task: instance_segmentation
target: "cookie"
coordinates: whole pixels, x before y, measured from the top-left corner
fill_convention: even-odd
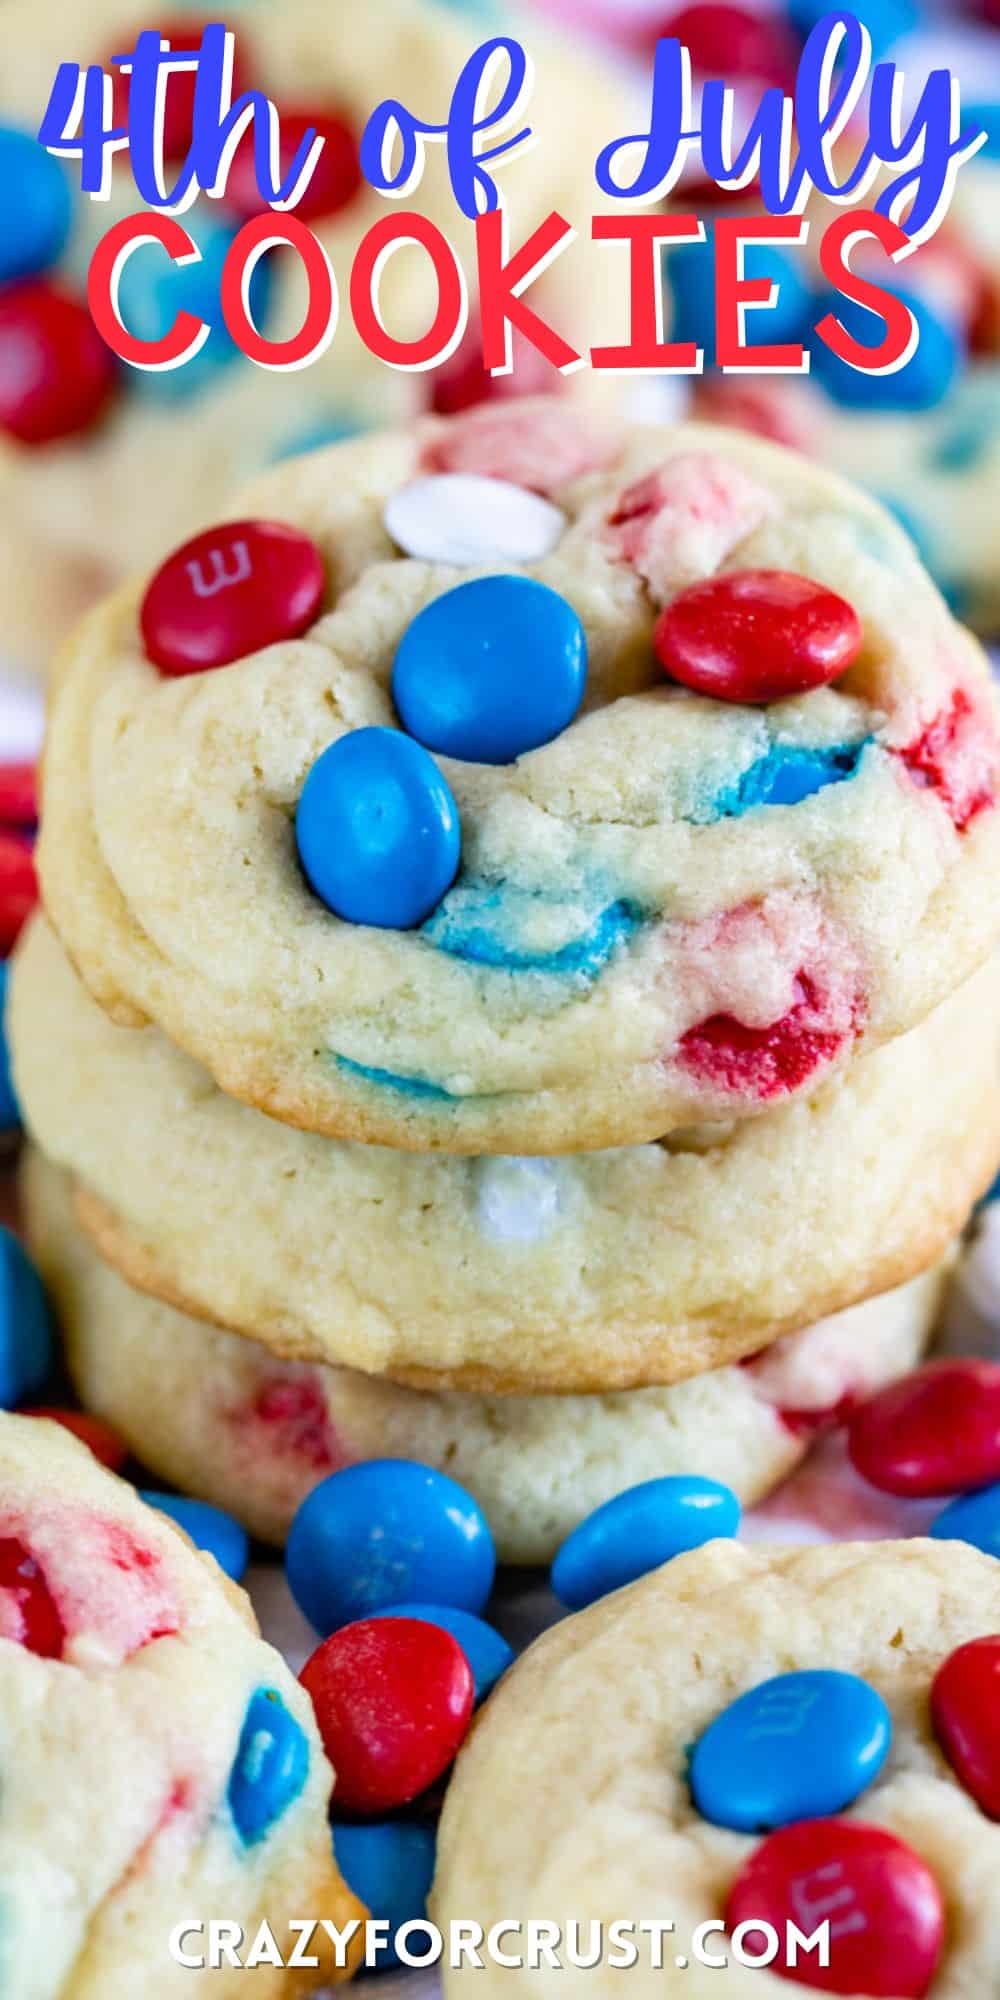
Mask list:
[[[4,0],[6,68],[0,91],[0,144],[11,181],[24,187],[26,220],[0,269],[0,342],[13,354],[19,341],[37,358],[29,393],[13,370],[0,393],[0,487],[7,529],[0,557],[5,652],[25,664],[47,666],[50,651],[81,612],[121,577],[152,562],[191,526],[193,506],[205,522],[218,518],[234,486],[278,457],[420,412],[437,396],[447,404],[482,390],[479,348],[471,339],[438,374],[398,372],[370,355],[356,331],[347,293],[355,252],[368,231],[394,211],[359,175],[358,144],[368,117],[388,94],[401,94],[418,115],[443,120],[465,61],[500,25],[436,0],[372,0],[361,29],[336,24],[323,0],[290,0],[278,10],[239,5],[226,20],[236,35],[236,91],[259,86],[280,106],[288,135],[311,123],[326,137],[325,154],[297,214],[322,240],[339,287],[340,314],[334,341],[312,365],[288,375],[259,369],[241,355],[222,323],[218,281],[227,250],[248,212],[245,148],[221,202],[201,198],[182,218],[202,252],[198,267],[175,272],[156,245],[136,251],[121,280],[121,312],[129,329],[147,340],[167,332],[178,309],[194,310],[213,330],[199,354],[178,371],[153,373],[116,365],[90,325],[85,277],[93,250],[114,221],[142,207],[125,158],[107,202],[81,197],[77,162],[67,172],[33,144],[61,61],[108,62],[153,23],[141,0],[95,0],[84,13],[64,0]],[[627,128],[627,92],[585,56],[554,49],[542,26],[528,25],[536,78],[530,113],[539,145],[500,172],[514,247],[554,208],[588,234],[594,200],[590,164],[604,138]],[[433,321],[438,292],[427,255],[409,248],[389,259],[380,279],[379,307],[389,330],[404,340],[419,338]],[[255,322],[268,337],[287,338],[303,323],[307,299],[301,264],[293,253],[261,264],[251,294]],[[586,245],[555,262],[531,299],[584,340],[606,308],[585,273]],[[451,192],[440,147],[430,147],[426,175],[408,203],[445,232],[475,289],[474,233]],[[176,77],[168,87],[166,132],[187,145],[189,85]],[[185,22],[198,37],[210,9],[160,15],[175,48]],[[549,379],[541,358],[532,379]]]
[[[860,1062],[818,1096],[731,1128],[689,1131],[664,1144],[550,1161],[527,1158],[428,1159],[304,1135],[227,1098],[156,1030],[117,1029],[88,997],[46,927],[33,924],[16,957],[9,1012],[15,1079],[25,1121],[39,1144],[78,1183],[78,1212],[103,1253],[136,1286],[296,1359],[333,1361],[424,1387],[491,1393],[595,1391],[663,1384],[741,1359],[777,1337],[911,1277],[941,1256],[994,1171],[1000,1150],[995,971],[989,968],[920,1030]]]
[[[749,439],[693,427],[601,435],[553,402],[499,408],[347,445],[279,469],[238,504],[239,529],[191,546],[139,593],[128,589],[85,620],[61,664],[46,754],[40,865],[44,899],[71,955],[101,1002],[121,1020],[153,1019],[210,1069],[222,1089],[309,1130],[424,1152],[552,1152],[630,1145],[693,1122],[749,1117],[801,1094],[922,1019],[989,954],[998,924],[990,888],[1000,846],[995,703],[983,655],[949,616],[901,532],[867,498],[803,461]],[[470,476],[548,492],[556,517],[486,516],[434,480]],[[474,569],[394,555],[385,519],[409,542],[416,532],[400,501],[419,474],[435,547],[479,551]],[[488,546],[547,546],[531,563],[483,560]],[[462,745],[463,756],[433,755],[412,731]],[[507,762],[515,740],[526,729],[538,746]],[[266,607],[267,647],[251,653]]]
[[[265,1919],[290,1956],[293,1920],[308,1912],[342,1927],[363,1913],[334,1866],[327,1816],[332,1781],[309,1702],[280,1657],[259,1638],[249,1602],[171,1523],[98,1465],[89,1451],[55,1423],[4,1415],[0,1417],[0,1665],[4,1807],[1,1840],[4,1991],[91,2000],[123,2000],[145,1984],[166,1996],[209,1985],[170,1957],[174,1928],[225,1912],[253,1939]],[[334,1950],[328,1940],[317,1948],[324,1966],[312,1971],[258,1970],[256,1991],[273,1997],[300,1994],[335,1976]],[[213,1993],[243,1991],[234,1971],[213,1973]]]
[[[749,1505],[795,1468],[815,1436],[878,1386],[905,1372],[922,1353],[940,1301],[944,1272],[940,1265],[908,1285],[782,1341],[742,1366],[719,1369],[670,1388],[597,1396],[487,1398],[413,1391],[351,1370],[279,1361],[268,1349],[193,1319],[131,1288],[98,1256],[76,1220],[68,1178],[32,1149],[21,1171],[28,1236],[58,1310],[71,1374],[84,1405],[113,1425],[137,1458],[170,1483],[234,1512],[258,1537],[281,1544],[301,1501],[318,1481],[349,1462],[384,1456],[414,1459],[446,1471],[480,1501],[504,1563],[550,1562],[559,1545],[589,1512],[631,1484],[672,1473],[698,1473],[727,1483]]]
[[[532,1918],[560,1926],[585,1958],[592,1924],[622,1921],[638,1953],[627,1983],[638,1995],[750,1993],[778,2000],[789,1988],[777,1968],[753,1970],[737,1961],[724,1933],[744,1923],[744,1946],[766,1963],[768,1945],[751,1919],[773,1921],[784,1963],[790,1919],[810,1934],[828,1920],[830,1964],[813,1982],[827,1990],[951,2000],[989,1985],[994,1954],[993,1889],[1000,1836],[960,1774],[949,1725],[965,1719],[973,1751],[981,1746],[985,1718],[968,1683],[955,1691],[971,1643],[1000,1631],[1000,1565],[968,1547],[920,1541],[788,1549],[718,1541],[676,1560],[544,1635],[505,1678],[460,1757],[445,1804],[431,1912],[435,1921],[507,1922],[503,1967],[483,1951],[483,1967],[445,1970],[444,1993],[589,1993],[596,1978],[562,1954],[563,1969],[517,1970]],[[776,1676],[791,1676],[748,1711],[732,1705]],[[717,1927],[702,1943],[715,1964],[700,1962],[695,1934],[703,1923]],[[661,1970],[655,1964],[657,1922],[667,1925]],[[734,1830],[747,1806],[761,1831]],[[795,1976],[809,1986],[812,1957],[800,1958]]]
[[[925,411],[895,413],[874,409],[854,412],[831,401],[817,384],[787,379],[743,385],[734,378],[709,377],[697,399],[704,415],[792,443],[867,487],[899,520],[958,617],[989,637],[1000,630],[1000,562],[990,525],[1000,501],[1000,364],[984,359],[964,373],[944,401]]]

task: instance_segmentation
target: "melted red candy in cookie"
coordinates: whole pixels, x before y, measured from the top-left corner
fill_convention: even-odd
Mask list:
[[[103,414],[116,385],[116,362],[96,331],[85,303],[50,281],[39,278],[7,287],[0,291],[0,428],[23,444],[37,447],[90,429]]]
[[[206,530],[175,551],[161,566],[148,585],[139,614],[146,653],[163,673],[179,676],[223,666],[271,644],[300,635],[314,622],[320,610],[326,582],[321,554],[310,539],[282,523],[244,519]]]
[[[778,570],[734,571],[688,587],[669,604],[655,627],[654,644],[658,658],[672,679],[709,698],[743,704],[767,704],[823,686],[845,673],[857,656],[863,640],[859,619],[845,599],[808,578]]]
[[[983,1360],[972,1359],[929,1363],[886,1388],[861,1407],[852,1421],[849,1437],[850,1458],[858,1471],[880,1490],[910,1498],[949,1494],[990,1484],[1000,1478],[1000,1365]]]
[[[838,1427],[848,1421],[857,1404],[857,1397],[853,1392],[847,1392],[837,1402],[822,1409],[796,1409],[779,1407],[776,1412],[785,1427],[797,1437],[811,1437],[823,1431]]]
[[[468,1730],[474,1706],[474,1681],[466,1656],[455,1639],[441,1628],[412,1619],[386,1616],[348,1624],[320,1645],[299,1676],[312,1699],[323,1744],[337,1773],[337,1808],[368,1815],[389,1812],[423,1794],[450,1765]]]
[[[832,1818],[798,1823],[774,1833],[750,1856],[734,1882],[724,1913],[730,1935],[739,1924],[768,1923],[784,1939],[791,1923],[810,1936],[822,1922],[830,1922],[829,1966],[820,1966],[817,1953],[799,1954],[796,1966],[784,1962],[784,1947],[769,1972],[817,1990],[848,1995],[892,1996],[892,2000],[922,2000],[932,1983],[942,1952],[945,1923],[942,1895],[927,1865],[908,1845],[876,1827],[852,1820]],[[748,1950],[763,1950],[764,1934],[751,1930],[744,1937]]]
[[[717,569],[740,543],[774,512],[773,496],[734,462],[714,452],[679,453],[659,469],[632,484],[621,494],[608,523],[622,557],[639,571],[657,602],[666,602],[690,577]]]
[[[948,707],[937,715],[914,741],[897,752],[915,784],[935,791],[959,832],[964,831],[978,813],[994,804],[996,788],[997,747],[992,724],[977,709],[966,690],[957,689]]]
[[[338,1452],[325,1398],[319,1383],[311,1377],[279,1378],[261,1385],[248,1411],[233,1413],[237,1423],[246,1416],[267,1427],[271,1434],[268,1443],[271,1449],[306,1460],[316,1471],[329,1471],[344,1463],[343,1454]]]
[[[11,951],[24,924],[36,906],[38,899],[38,887],[32,852],[25,840],[13,834],[0,832],[0,955],[5,956]]]
[[[432,473],[468,473],[505,481],[547,496],[585,474],[601,469],[614,457],[618,443],[574,410],[556,404],[514,403],[482,405],[453,420],[423,452],[422,470]]]
[[[357,139],[351,126],[336,110],[279,107],[281,136],[278,180],[284,180],[308,131],[312,129],[325,141],[319,159],[295,212],[303,222],[312,223],[338,213],[353,201],[363,186]],[[268,205],[261,198],[256,179],[253,133],[252,128],[237,149],[227,182],[226,204],[240,215],[248,218],[265,211]]]
[[[0,1636],[20,1644],[40,1657],[58,1659],[62,1657],[66,1635],[65,1628],[41,1567],[20,1537],[7,1536],[0,1539]]]
[[[799,998],[795,1006],[777,1022],[763,1027],[748,1026],[728,1013],[715,1014],[686,1032],[678,1044],[681,1065],[710,1087],[764,1101],[798,1090],[813,1073],[833,1060],[850,1037],[850,1029],[824,1027],[822,998],[811,976],[800,972],[797,983]]]
[[[1000,1636],[987,1636],[961,1646],[941,1665],[931,1690],[931,1710],[935,1732],[946,1757],[967,1792],[991,1819],[1000,1819]]]

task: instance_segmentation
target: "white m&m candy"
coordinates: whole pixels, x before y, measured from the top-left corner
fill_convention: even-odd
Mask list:
[[[383,518],[388,534],[405,555],[419,560],[469,566],[487,562],[524,563],[538,560],[549,554],[565,531],[566,519],[560,509],[533,492],[509,482],[477,475],[445,473],[418,478],[389,497]]]

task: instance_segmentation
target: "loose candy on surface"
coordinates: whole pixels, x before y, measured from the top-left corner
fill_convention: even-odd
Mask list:
[[[46,1379],[53,1360],[54,1347],[51,1316],[41,1279],[19,1241],[8,1228],[0,1228],[0,1409],[13,1409],[18,1403],[37,1394]]]
[[[72,194],[70,180],[61,162],[45,150],[32,133],[8,126],[0,126],[0,185],[10,191],[0,218],[0,283],[5,284],[42,272],[58,261],[69,235],[72,219]]]
[[[910,310],[916,322],[919,336],[911,357],[900,369],[890,373],[870,373],[844,362],[818,337],[810,343],[812,376],[836,402],[849,408],[907,412],[927,410],[943,402],[962,365],[962,342],[951,324],[919,293],[898,286],[892,288]],[[885,327],[879,315],[834,291],[817,294],[813,307],[815,325],[831,313],[854,339],[867,346],[877,346]]]
[[[693,1476],[679,1475],[647,1481],[604,1504],[579,1525],[561,1546],[552,1565],[551,1582],[554,1593],[569,1609],[577,1610],[634,1581],[675,1556],[719,1537],[732,1538],[738,1530],[742,1510],[734,1493],[722,1484]]]
[[[21,1123],[20,1111],[11,1075],[10,1057],[5,1025],[5,1014],[9,971],[7,961],[0,961],[0,1135],[18,1130]]]
[[[274,1689],[262,1687],[255,1692],[248,1705],[228,1783],[227,1800],[236,1832],[244,1846],[254,1846],[263,1840],[303,1791],[309,1772],[310,1750],[305,1732]]]
[[[891,1747],[892,1719],[881,1695],[857,1675],[829,1670],[810,1670],[774,1676],[736,1699],[706,1728],[691,1754],[689,1776],[696,1809],[710,1822],[744,1832],[768,1830],[848,1808],[877,1776]]]
[[[986,1360],[960,1359],[932,1362],[887,1387],[860,1408],[849,1426],[849,1451],[856,1469],[877,1488],[906,1497],[941,1496],[987,1485],[1000,1478],[1000,1365]]]
[[[688,587],[669,604],[657,623],[654,640],[657,655],[669,675],[698,694],[725,701],[752,704],[770,703],[825,686],[847,671],[861,650],[862,630],[855,611],[842,597],[805,577],[782,571],[750,570],[732,572]]]
[[[249,1561],[249,1538],[244,1528],[232,1515],[208,1503],[182,1495],[144,1489],[139,1494],[148,1505],[172,1519],[199,1549],[212,1555],[225,1574],[237,1583],[243,1578]]]
[[[269,645],[301,635],[319,614],[325,590],[324,564],[317,548],[306,536],[278,522],[243,519],[206,530],[173,552],[154,575],[143,598],[140,619],[143,642],[149,658],[167,675],[185,675],[225,665]]]
[[[389,1942],[379,1954],[379,1965],[387,1969],[399,1962],[391,1940],[406,1923],[424,1920],[435,1866],[436,1839],[431,1827],[402,1822],[359,1824],[335,1821],[332,1830],[335,1859],[345,1882],[369,1912],[372,1920],[388,1924]]]
[[[467,1732],[474,1707],[474,1679],[464,1652],[450,1634],[429,1623],[389,1617],[365,1619],[342,1628],[319,1647],[299,1676],[312,1699],[322,1740],[337,1775],[335,1808],[372,1815],[396,1809],[423,1794],[450,1765]]]
[[[936,1738],[964,1788],[991,1819],[1000,1819],[1000,1636],[989,1635],[968,1643],[955,1650],[937,1671],[931,1691],[931,1711]]]
[[[580,618],[565,597],[534,579],[510,574],[472,580],[431,601],[414,619],[400,642],[393,670],[392,695],[405,730],[432,751],[468,762],[503,765],[552,740],[573,721],[583,698],[587,674],[587,641]]]
[[[938,1515],[928,1531],[934,1539],[965,1541],[994,1557],[1000,1557],[1000,1483],[996,1483],[969,1493],[955,1500]]]
[[[12,951],[22,928],[38,903],[38,884],[31,847],[21,835],[0,830],[0,952],[4,957]]]
[[[515,1653],[508,1643],[494,1627],[470,1613],[451,1606],[429,1603],[403,1603],[372,1614],[378,1617],[394,1617],[421,1620],[442,1628],[457,1640],[469,1663],[475,1683],[475,1701],[478,1706],[494,1688],[513,1662]]]
[[[180,265],[165,257],[159,242],[142,243],[132,251],[122,271],[118,294],[121,319],[131,336],[150,342],[162,340],[171,330],[179,313],[187,312],[207,325],[209,332],[198,352],[178,368],[145,370],[130,367],[126,378],[129,389],[149,402],[166,403],[186,401],[214,383],[222,371],[241,362],[241,351],[227,329],[221,307],[222,270],[237,232],[235,222],[219,218],[213,206],[208,217],[197,207],[184,221],[200,255]],[[250,280],[248,302],[251,319],[258,330],[266,330],[273,287],[273,260],[265,257],[256,262]]]
[[[169,161],[180,161],[187,153],[192,142],[196,72],[192,69],[169,71],[164,94],[162,139],[164,158]],[[195,52],[200,48],[203,32],[214,17],[189,11],[157,16],[153,23],[174,52]],[[114,48],[106,51],[103,64],[113,75],[113,116],[116,127],[128,128],[130,72],[111,65],[115,55],[127,55],[135,45],[135,33],[126,31],[119,34]],[[233,103],[255,83],[237,35],[234,42],[231,92]]]
[[[743,276],[750,281],[768,280],[776,289],[773,305],[747,308],[747,337],[751,342],[788,343],[807,340],[812,312],[812,297],[802,251],[784,250],[774,243],[746,243],[743,254]],[[676,342],[692,342],[704,352],[706,364],[714,363],[716,350],[716,242],[711,223],[707,225],[705,242],[684,243],[671,251],[664,264],[673,302],[671,337]]]
[[[290,173],[297,151],[311,129],[324,141],[321,153],[307,185],[295,208],[295,215],[308,225],[338,214],[352,202],[363,187],[357,138],[349,121],[333,108],[279,105],[280,138],[277,182],[283,182]],[[257,183],[252,130],[236,149],[227,180],[225,205],[244,220],[266,211],[269,205],[262,199]]]
[[[411,1460],[369,1460],[334,1473],[316,1487],[299,1508],[287,1540],[286,1565],[289,1584],[298,1605],[320,1633],[331,1633],[339,1627],[403,1603],[430,1602],[478,1614],[487,1602],[494,1581],[496,1560],[492,1535],[478,1502],[446,1475]]]
[[[0,291],[0,428],[23,445],[40,447],[88,431],[104,414],[118,381],[116,362],[98,334],[85,304],[60,285],[44,279],[25,280]]]
[[[467,474],[442,474],[423,476],[396,490],[387,501],[384,518],[387,533],[405,555],[421,561],[473,566],[488,563],[530,563],[549,555],[565,531],[568,522],[561,510],[537,494],[506,481]]]
[[[129,1448],[117,1432],[102,1419],[88,1412],[51,1406],[32,1405],[20,1407],[18,1414],[57,1423],[85,1444],[95,1458],[110,1471],[119,1473],[129,1457]]]
[[[693,71],[703,77],[725,78],[728,83],[744,78],[789,90],[793,90],[798,56],[795,40],[779,13],[763,13],[719,0],[697,0],[652,19],[655,38],[676,37],[689,49]]]
[[[798,1823],[772,1834],[745,1862],[730,1890],[724,1917],[730,1936],[739,1924],[769,1923],[784,1940],[791,1924],[811,1935],[824,1920],[830,1924],[829,1967],[820,1966],[817,1954],[801,1955],[796,1966],[775,1959],[770,1972],[817,1990],[848,1995],[865,1994],[876,2000],[921,2000],[931,1986],[944,1945],[945,1915],[942,1893],[927,1864],[907,1844],[879,1828],[859,1821],[827,1818]],[[750,1951],[763,1947],[763,1936],[750,1930],[744,1941]]]
[[[313,891],[341,920],[377,927],[409,930],[429,918],[454,881],[461,857],[461,831],[458,809],[447,781],[426,749],[399,731],[368,726],[337,739],[312,765],[299,800],[295,830],[300,863]]]
[[[21,829],[32,829],[37,821],[37,781],[36,766],[33,761],[24,760],[0,764],[0,826]]]

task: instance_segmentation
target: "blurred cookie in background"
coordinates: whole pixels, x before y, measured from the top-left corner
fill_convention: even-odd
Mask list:
[[[216,518],[232,484],[275,459],[434,407],[451,412],[487,395],[560,386],[560,377],[532,350],[516,355],[513,376],[490,381],[478,345],[473,224],[461,215],[449,182],[443,146],[428,146],[426,172],[408,202],[445,232],[464,264],[471,296],[470,332],[452,359],[434,374],[394,370],[367,352],[352,323],[348,284],[355,251],[373,225],[399,210],[362,180],[357,149],[368,116],[386,96],[397,95],[422,118],[443,123],[465,61],[492,34],[507,32],[527,41],[536,76],[527,114],[539,142],[500,169],[513,251],[552,208],[576,224],[584,241],[549,267],[530,301],[581,347],[597,334],[604,307],[619,317],[620,302],[596,297],[586,241],[594,208],[593,161],[601,145],[628,125],[626,87],[568,44],[555,45],[542,26],[433,0],[371,0],[360,22],[315,0],[290,0],[280,8],[234,8],[234,93],[259,87],[278,104],[289,161],[309,125],[323,133],[325,150],[297,213],[323,242],[339,285],[340,318],[333,342],[313,365],[286,375],[260,369],[243,357],[222,321],[218,286],[227,252],[242,223],[260,207],[247,143],[238,151],[223,199],[199,198],[182,220],[199,247],[200,260],[178,268],[155,243],[136,249],[121,276],[121,316],[137,337],[159,339],[185,309],[211,325],[208,339],[192,361],[168,373],[120,365],[96,332],[87,307],[86,274],[94,249],[113,221],[141,207],[124,152],[109,201],[92,201],[79,193],[79,166],[46,154],[36,137],[60,62],[103,63],[133,47],[138,30],[158,25],[174,49],[195,46],[210,16],[190,7],[154,10],[143,0],[95,0],[83,13],[59,0],[3,0],[5,73],[0,89],[0,177],[20,191],[0,220],[0,501],[6,526],[0,556],[0,601],[7,663],[43,669],[64,631],[114,580],[169,548],[192,517]],[[378,312],[401,340],[417,339],[434,319],[438,287],[427,252],[407,243],[383,264]],[[304,271],[294,252],[278,250],[257,264],[249,300],[255,324],[269,338],[287,338],[302,324],[306,306]],[[193,87],[189,74],[170,75],[165,126],[170,183],[190,143]],[[127,79],[116,90],[115,117],[128,121]],[[571,388],[585,394],[595,378],[581,371]],[[499,75],[489,99],[496,103],[506,80]]]

